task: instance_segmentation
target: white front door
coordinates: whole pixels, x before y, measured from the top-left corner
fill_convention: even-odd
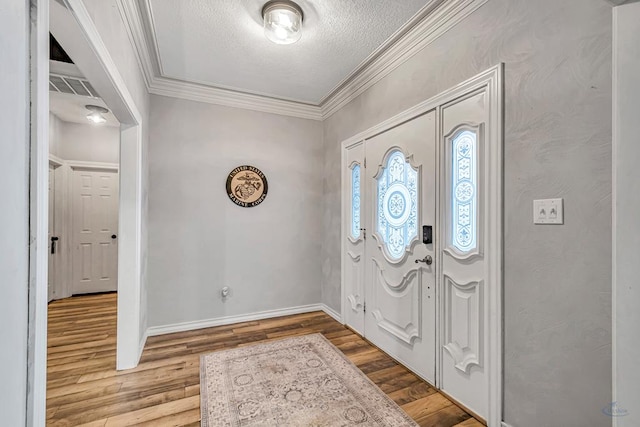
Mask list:
[[[433,243],[423,244],[423,226],[435,226],[436,214],[436,153],[436,140],[435,111],[431,111],[408,122],[389,130],[366,141],[366,170],[363,181],[365,194],[362,211],[367,234],[364,265],[366,293],[365,337],[390,355],[433,384],[435,379],[435,318],[435,285],[436,281]]]
[[[72,257],[73,279],[73,294],[113,291],[117,290],[117,242],[118,220],[118,172],[112,171],[73,170],[72,208],[73,252]]]

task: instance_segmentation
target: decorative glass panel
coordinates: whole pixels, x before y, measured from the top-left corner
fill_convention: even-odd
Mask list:
[[[361,169],[360,165],[356,164],[352,169],[352,224],[351,233],[353,238],[356,239],[360,238],[361,230],[360,210],[361,208],[360,203],[361,199],[360,186],[360,177]]]
[[[452,245],[461,252],[469,252],[475,249],[477,245],[477,162],[477,136],[475,132],[464,130],[455,136],[452,143],[452,184],[451,188],[452,212]]]
[[[377,213],[377,233],[382,239],[386,253],[391,260],[400,260],[403,256],[407,247],[411,245],[413,239],[417,237],[417,218],[418,172],[409,164],[400,150],[394,150],[389,155],[386,164],[377,178],[377,198],[378,202]]]

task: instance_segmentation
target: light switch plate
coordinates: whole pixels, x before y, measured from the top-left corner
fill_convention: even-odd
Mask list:
[[[549,199],[533,200],[533,218],[534,224],[564,224],[563,213],[563,201],[562,197],[557,199]]]

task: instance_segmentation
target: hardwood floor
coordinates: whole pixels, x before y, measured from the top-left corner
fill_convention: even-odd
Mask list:
[[[322,312],[317,312],[153,337],[148,338],[139,366],[129,371],[115,371],[116,319],[116,293],[91,296],[75,297],[50,303],[49,309],[47,412],[47,426],[196,426],[200,425],[199,376],[199,355],[220,349],[247,345],[257,342],[298,335],[320,332],[342,351],[376,384],[422,426],[480,427],[480,423],[433,388],[386,355]]]

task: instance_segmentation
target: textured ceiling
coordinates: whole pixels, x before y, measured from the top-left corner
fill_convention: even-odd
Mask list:
[[[169,78],[318,105],[327,96],[370,55],[426,5],[432,0],[297,0],[305,14],[302,39],[293,45],[276,45],[267,40],[262,31],[261,10],[266,0],[145,0],[149,19],[148,23],[162,76]]]

